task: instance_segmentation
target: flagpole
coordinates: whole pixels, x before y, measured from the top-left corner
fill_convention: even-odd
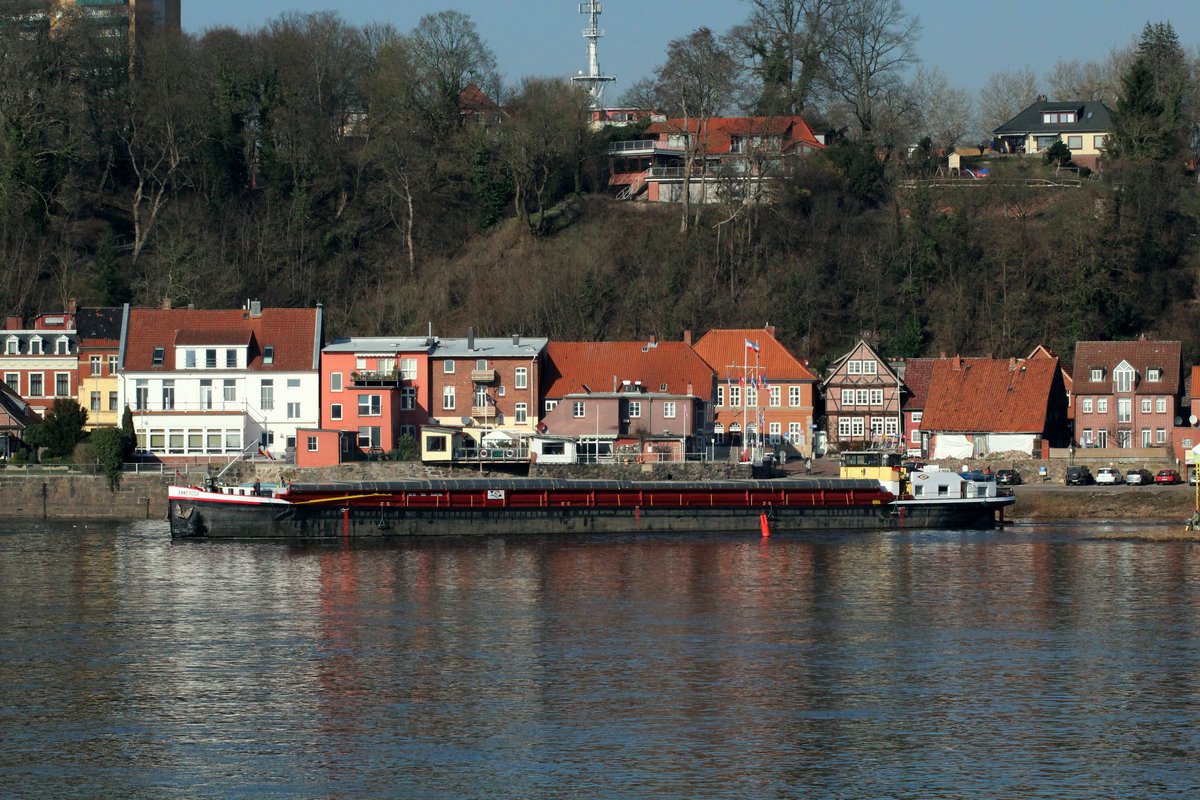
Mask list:
[[[747,443],[749,434],[747,422],[747,409],[746,394],[748,390],[748,384],[746,380],[748,368],[748,356],[746,352],[748,346],[743,346],[742,350],[743,354],[743,369],[742,374],[741,403],[743,415],[742,426],[742,462],[748,461],[747,450]]]

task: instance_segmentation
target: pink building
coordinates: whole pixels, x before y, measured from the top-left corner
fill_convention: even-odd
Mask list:
[[[1139,340],[1118,342],[1089,341],[1077,343],[1072,378],[1075,412],[1075,443],[1081,447],[1114,447],[1123,448],[1165,446],[1171,441],[1181,390],[1181,343],[1177,341],[1155,341]]]

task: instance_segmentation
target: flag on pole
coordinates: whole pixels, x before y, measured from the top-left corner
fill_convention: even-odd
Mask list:
[[[759,344],[748,339],[745,339],[745,347],[756,352],[759,352],[760,348]]]

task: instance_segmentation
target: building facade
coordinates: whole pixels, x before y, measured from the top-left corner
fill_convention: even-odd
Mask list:
[[[902,425],[901,415],[902,383],[896,373],[872,346],[861,338],[851,350],[832,364],[824,384],[828,440],[839,451],[869,449],[900,450]]]
[[[1075,444],[1080,447],[1113,447],[1122,448],[1164,446],[1169,443],[1178,413],[1182,384],[1181,342],[1139,340],[1122,342],[1085,341],[1077,343],[1072,378],[1075,412]]]
[[[434,339],[425,337],[372,337],[335,340],[323,349],[321,362],[321,427],[327,430],[341,430],[353,433],[355,445],[362,453],[389,452],[396,449],[400,437],[411,437],[415,442],[420,428],[430,417],[429,353],[434,349]]]
[[[122,410],[120,405],[118,371],[120,344],[122,334],[123,308],[81,308],[76,313],[78,344],[78,365],[76,379],[79,403],[88,413],[87,431],[104,426],[120,426]]]
[[[40,314],[27,325],[20,316],[8,317],[0,342],[0,372],[6,385],[27,402],[34,413],[44,417],[56,399],[77,399],[78,339],[75,327],[75,310],[71,308],[65,312]]]

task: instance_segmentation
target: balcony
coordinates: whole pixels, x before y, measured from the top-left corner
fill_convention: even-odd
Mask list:
[[[495,406],[490,404],[480,406],[477,405],[472,407],[472,416],[474,417],[488,419],[494,419],[497,415],[497,410]]]
[[[471,371],[471,381],[475,383],[489,384],[494,383],[497,379],[497,374],[495,369],[488,369],[480,370],[476,369]]]
[[[401,372],[393,370],[388,372],[370,371],[353,371],[350,376],[353,385],[357,387],[392,387],[399,386],[402,380]]]

